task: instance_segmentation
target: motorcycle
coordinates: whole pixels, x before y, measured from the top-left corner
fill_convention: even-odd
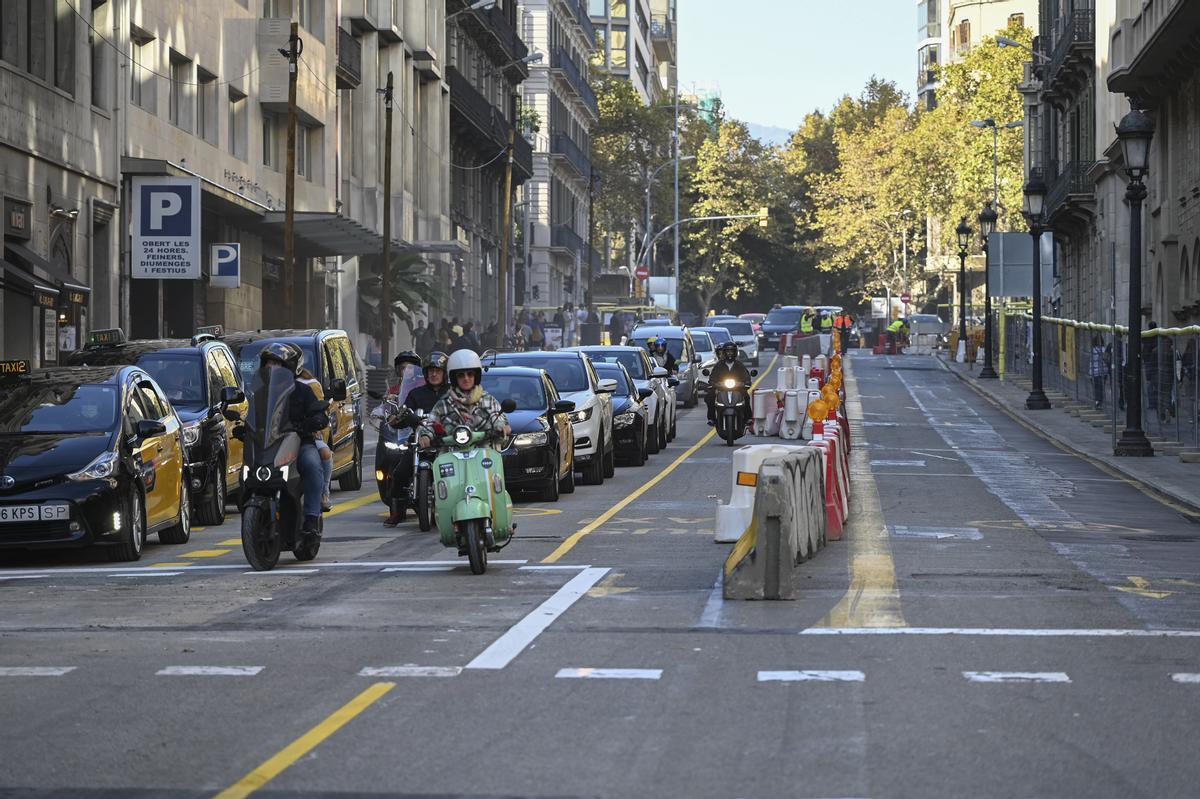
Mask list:
[[[426,533],[433,527],[433,483],[431,469],[436,451],[430,448],[422,449],[417,444],[416,431],[424,414],[404,407],[398,395],[389,395],[385,398],[373,393],[372,398],[383,400],[372,414],[372,422],[378,425],[379,436],[375,456],[375,473],[380,498],[403,523],[409,509],[415,510],[420,530]],[[398,427],[390,423],[393,418],[398,419]]]
[[[282,550],[290,550],[298,561],[310,561],[316,557],[320,548],[323,525],[319,518],[316,534],[304,534],[303,527],[302,482],[297,461],[301,446],[300,432],[291,427],[288,417],[288,403],[295,384],[294,375],[283,369],[260,369],[251,378],[247,413],[244,420],[238,411],[227,408],[224,414],[227,419],[240,423],[232,434],[244,443],[242,486],[239,498],[242,547],[248,562],[255,571],[268,571],[276,566]],[[344,381],[338,379],[331,384],[331,397],[336,400],[345,400],[347,390]]]
[[[498,552],[510,543],[517,527],[512,518],[512,500],[505,486],[503,459],[499,452],[487,444],[489,433],[475,431],[466,425],[457,427],[447,433],[435,424],[435,431],[444,449],[433,463],[432,474],[436,481],[436,499],[434,512],[442,546],[456,548],[460,556],[467,555],[472,573],[481,574],[486,571],[488,552]],[[517,404],[509,398],[500,405],[503,413],[512,413]]]
[[[726,377],[720,380],[720,385],[712,385],[709,390],[714,393],[715,424],[718,434],[729,446],[733,446],[735,441],[745,435],[750,420],[747,399],[747,386],[735,378]],[[751,370],[751,376],[757,375],[757,371]],[[710,370],[705,370],[706,376]]]

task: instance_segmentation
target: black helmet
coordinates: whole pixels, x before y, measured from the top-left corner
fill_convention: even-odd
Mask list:
[[[723,342],[719,347],[719,356],[727,360],[733,360],[737,358],[738,352],[738,347],[736,343],[731,341]]]
[[[422,368],[422,373],[428,381],[428,370],[435,368],[445,371],[447,367],[448,357],[444,352],[433,351],[426,359]]]
[[[303,368],[304,355],[302,350],[297,346],[286,342],[272,342],[262,349],[259,357],[261,366],[266,366],[268,361],[278,362],[297,375]]]
[[[420,367],[422,362],[420,358],[413,350],[405,350],[398,353],[394,359],[394,366],[398,371],[405,365],[409,364]]]

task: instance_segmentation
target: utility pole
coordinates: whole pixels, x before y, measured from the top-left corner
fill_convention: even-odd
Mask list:
[[[297,97],[298,60],[303,48],[298,32],[298,23],[291,22],[287,54],[289,68],[286,155],[284,250],[284,300],[286,325],[295,325],[294,308],[295,276],[294,228],[295,182],[296,169]]]
[[[680,220],[679,159],[680,146],[679,137],[679,107],[678,84],[677,80],[674,89],[673,155],[674,163],[674,265],[675,311],[677,315],[680,310],[680,272],[679,268],[680,248]]]
[[[507,158],[504,187],[502,219],[502,243],[499,257],[498,290],[497,294],[498,306],[497,317],[501,326],[501,342],[507,337],[509,324],[508,283],[509,253],[512,229],[512,177],[514,158],[515,125],[510,125],[507,138]]]
[[[391,213],[392,149],[392,119],[394,92],[393,72],[388,71],[386,86],[383,93],[385,114],[384,171],[384,196],[382,233],[383,237],[380,311],[381,315],[381,337],[380,346],[382,365],[386,369],[390,360],[390,344],[392,328],[392,305],[390,297]]]

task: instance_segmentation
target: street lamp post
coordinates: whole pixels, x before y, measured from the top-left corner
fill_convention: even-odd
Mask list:
[[[959,247],[960,268],[959,277],[960,311],[959,328],[959,335],[960,349],[965,360],[967,333],[967,305],[966,300],[968,292],[966,281],[966,262],[972,231],[967,222],[966,217],[963,217],[956,229],[956,233]]]
[[[1125,194],[1130,210],[1128,308],[1125,381],[1126,425],[1113,450],[1116,456],[1153,456],[1153,449],[1142,429],[1141,406],[1141,381],[1142,375],[1141,352],[1141,266],[1142,252],[1141,209],[1147,192],[1143,179],[1148,171],[1150,142],[1154,132],[1154,121],[1143,111],[1133,107],[1122,119],[1116,132],[1122,146],[1125,170],[1130,180]]]
[[[1041,282],[1041,248],[1042,218],[1047,187],[1041,176],[1040,169],[1033,169],[1024,188],[1025,213],[1033,240],[1032,266],[1033,359],[1032,388],[1026,400],[1026,408],[1032,410],[1050,409],[1050,403],[1043,390],[1041,310],[1042,301]]]
[[[981,379],[994,379],[998,377],[992,363],[993,333],[993,325],[990,292],[990,257],[988,245],[988,238],[995,229],[998,217],[990,201],[986,203],[978,218],[983,243],[982,247],[985,258],[984,282],[985,286],[985,333],[984,337],[985,357],[983,368],[978,376]]]
[[[665,168],[676,164],[676,159],[674,158],[668,160],[649,172],[646,180],[645,199],[645,225],[644,242],[652,233],[651,226],[652,222],[651,209],[651,197],[653,184],[659,172]],[[679,162],[695,160],[696,156],[689,155],[678,158]],[[652,259],[652,254],[647,254],[647,267]]]

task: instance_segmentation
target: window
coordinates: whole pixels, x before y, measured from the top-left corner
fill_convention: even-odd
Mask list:
[[[198,66],[196,71],[197,87],[197,108],[196,133],[207,142],[214,145],[218,144],[219,129],[218,116],[218,87],[217,76]]]
[[[274,116],[264,113],[262,120],[261,135],[262,164],[279,170],[277,154],[276,133],[276,121]]]
[[[297,0],[298,6],[298,13],[297,20],[301,26],[318,38],[323,38],[323,16],[324,6],[322,0]]]
[[[111,29],[109,0],[97,0],[93,5],[91,26],[96,30],[89,33],[90,49],[91,105],[100,108],[109,108],[109,72],[113,53],[103,33]]]
[[[19,17],[19,3],[15,0],[0,0],[0,59],[17,66],[21,63],[19,49],[20,38],[18,32],[22,23]]]
[[[154,46],[154,38],[140,29],[134,28],[131,32],[133,55],[131,66],[131,102],[151,113],[156,113],[156,84],[153,70],[156,65]]]
[[[627,0],[610,0],[610,15],[614,18],[628,18],[628,9]]]
[[[297,124],[295,137],[296,141],[296,152],[295,157],[297,174],[306,177],[311,177],[311,166],[309,156],[309,129],[303,125]]]
[[[606,0],[588,0],[588,10],[589,16],[600,17],[605,16],[606,10]]]
[[[208,388],[208,399],[210,404],[214,404],[220,401],[221,391],[225,384],[218,360],[216,351],[212,351],[206,359],[207,369],[206,369]]]
[[[957,51],[960,53],[966,52],[970,47],[970,43],[971,37],[969,20],[963,20],[958,26],[958,38]]]
[[[615,68],[624,68],[628,66],[627,45],[628,31],[624,29],[614,28],[610,34],[610,50],[609,55],[610,61],[610,65]]]
[[[170,55],[170,74],[168,106],[169,122],[185,130],[190,130],[192,121],[190,86],[192,78],[192,62],[185,57],[171,50]]]
[[[54,83],[56,87],[70,93],[74,94],[76,42],[75,44],[76,18],[73,6],[65,0],[56,0],[54,24],[55,39],[54,58]]]
[[[1008,23],[1010,27],[1016,26],[1016,27],[1024,28],[1024,19],[1025,15],[1022,13],[1014,13],[1009,16]]]
[[[228,131],[229,151],[235,157],[244,161],[246,157],[247,139],[247,95],[231,85],[228,90]]]

